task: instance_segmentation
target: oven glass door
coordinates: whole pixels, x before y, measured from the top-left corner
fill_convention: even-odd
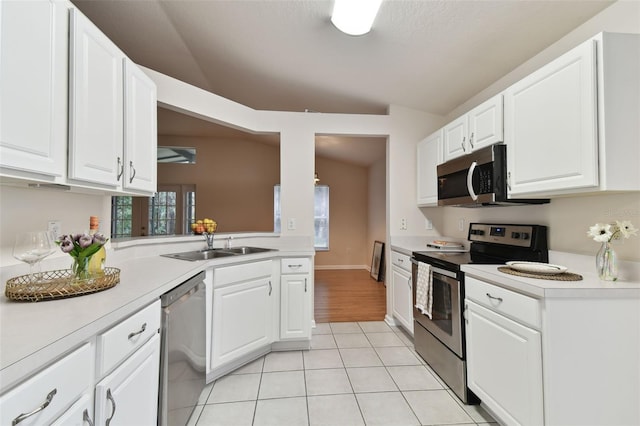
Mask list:
[[[433,288],[432,319],[421,313],[415,306],[415,289],[413,294],[414,302],[414,319],[461,358],[464,358],[462,344],[462,324],[460,292],[460,283],[456,278],[456,274],[436,267],[431,267]],[[416,283],[417,266],[413,264],[413,282]]]

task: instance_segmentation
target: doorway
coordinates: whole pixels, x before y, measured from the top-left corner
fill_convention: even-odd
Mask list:
[[[316,250],[314,280],[316,287],[314,301],[316,322],[333,321],[354,321],[383,320],[386,313],[386,291],[383,282],[378,282],[370,277],[371,256],[374,242],[386,240],[386,137],[371,137],[323,135],[316,135],[315,148],[315,170],[318,185],[326,185],[330,188],[329,239],[327,250]],[[352,309],[350,315],[347,311],[349,306],[356,306],[363,297],[376,307],[371,311]]]

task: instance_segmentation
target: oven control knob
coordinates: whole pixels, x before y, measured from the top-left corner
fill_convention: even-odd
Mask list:
[[[530,234],[528,233],[521,233],[521,238],[524,240],[528,240],[530,238]]]
[[[484,235],[484,230],[478,229],[473,229],[470,231],[472,235]]]
[[[512,232],[511,237],[514,239],[519,239],[521,236],[522,235],[518,232]]]

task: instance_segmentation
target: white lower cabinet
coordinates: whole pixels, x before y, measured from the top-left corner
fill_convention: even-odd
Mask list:
[[[413,287],[412,278],[410,257],[399,252],[391,251],[392,273],[391,277],[393,316],[412,336],[413,334]]]
[[[156,333],[153,337],[96,386],[95,395],[95,424],[124,425],[157,425],[160,342],[160,336]]]
[[[277,290],[272,277],[272,260],[217,268],[213,268],[213,294],[211,336],[210,370],[217,369],[246,355],[261,348],[269,346],[274,341],[274,317],[276,304]]]
[[[508,424],[543,425],[543,402],[541,336],[539,332],[468,300],[466,304],[467,370],[468,387],[497,415]]]
[[[93,392],[85,394],[75,403],[61,416],[56,421],[51,424],[51,426],[94,426],[93,418],[94,408],[93,399]]]
[[[310,272],[311,268],[311,261],[307,258],[289,258],[285,259],[281,259],[281,270],[280,289],[281,293],[280,304],[280,339],[306,339],[310,338],[311,332],[311,295],[313,290]]]
[[[22,426],[49,424],[58,417],[84,393],[92,389],[93,375],[92,368],[94,355],[92,346],[87,343],[46,368],[0,397],[0,425],[20,424]]]
[[[467,369],[468,385],[502,425],[640,425],[640,388],[638,380],[640,376],[640,294],[636,289],[626,292],[621,288],[549,288],[549,281],[541,281],[545,288],[543,298],[536,298],[474,278],[465,270],[465,302]]]

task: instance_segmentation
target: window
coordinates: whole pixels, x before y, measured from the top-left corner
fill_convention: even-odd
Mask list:
[[[315,185],[314,202],[314,226],[315,230],[314,243],[315,250],[329,250],[329,186],[325,185]],[[274,186],[274,232],[281,233],[281,217],[280,194],[280,185]]]
[[[129,196],[119,196],[115,197],[112,197],[111,216],[111,238],[118,238],[131,236],[132,220],[132,201],[133,197]]]
[[[190,223],[195,220],[195,185],[161,185],[153,198],[124,196],[112,197],[112,204],[111,237],[116,238],[136,236],[187,234],[191,232]]]

